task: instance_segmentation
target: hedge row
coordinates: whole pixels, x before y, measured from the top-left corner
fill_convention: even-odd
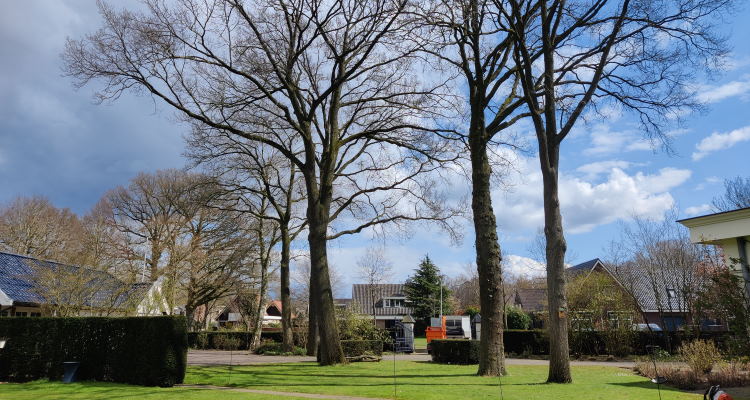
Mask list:
[[[448,364],[477,364],[479,361],[480,348],[479,350],[479,340],[453,339],[448,339],[444,340],[432,340],[430,344],[431,354],[433,362]]]
[[[635,354],[641,355],[647,353],[652,345],[656,345],[663,349],[674,351],[684,342],[696,339],[696,337],[688,335],[683,332],[669,332],[669,347],[667,341],[667,333],[635,332],[618,333],[592,332],[569,332],[569,339],[570,353],[575,354],[595,355],[610,354],[620,355]],[[545,355],[549,353],[549,338],[546,330],[505,330],[504,336],[505,353],[510,353],[530,355]],[[717,332],[701,333],[700,338],[714,340],[720,347],[728,340],[727,333]]]
[[[183,382],[187,361],[187,345],[186,322],[184,317],[166,316],[162,317],[139,317],[117,318],[89,317],[61,318],[0,318],[0,336],[8,339],[5,348],[0,351],[0,380],[22,382],[44,378],[59,380],[63,373],[62,363],[66,361],[77,361],[81,363],[78,372],[78,380],[108,381],[149,386],[169,386]]]
[[[247,350],[250,340],[250,333],[245,331],[206,331],[202,332],[188,332],[188,344],[190,348],[212,350],[210,349],[225,350]],[[262,331],[261,336],[261,341],[265,341],[282,342],[282,334],[280,330],[278,331]],[[299,345],[300,341],[297,332],[294,332],[294,343]]]

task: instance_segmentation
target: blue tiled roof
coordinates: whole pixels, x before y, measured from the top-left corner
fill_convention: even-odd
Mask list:
[[[35,274],[42,268],[69,274],[84,274],[88,279],[85,283],[88,287],[93,288],[90,298],[85,301],[85,305],[93,307],[103,306],[108,307],[118,307],[124,305],[130,298],[142,299],[150,287],[151,283],[138,283],[127,286],[110,274],[106,272],[41,260],[9,253],[0,252],[0,288],[15,304],[24,303],[45,304],[43,290],[35,282]]]
[[[576,265],[568,268],[567,267],[567,271],[572,272],[578,273],[579,272],[585,272],[589,271],[595,266],[597,262],[601,262],[600,261],[599,257],[594,259],[590,260]]]
[[[7,253],[0,253],[0,289],[15,303],[39,303],[43,302],[42,297],[34,289],[34,285],[32,280],[33,272],[32,268],[28,264],[30,258]]]

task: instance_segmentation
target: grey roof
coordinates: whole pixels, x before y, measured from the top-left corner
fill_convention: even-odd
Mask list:
[[[335,298],[334,301],[333,300],[335,306],[349,307],[351,305],[352,301],[352,299],[350,298]]]
[[[514,304],[526,312],[539,312],[547,310],[547,290],[544,288],[522,288],[516,290],[514,298]]]
[[[599,258],[597,258],[575,265],[565,269],[566,273],[570,276],[576,276],[582,273],[590,272],[599,264],[604,265]]]
[[[413,309],[409,307],[384,307],[383,299],[390,297],[406,297],[404,289],[405,284],[378,284],[374,285],[364,284],[353,284],[352,291],[352,303],[356,305],[359,309],[355,310],[364,314],[373,314],[373,299],[375,300],[374,315],[408,315],[413,313]]]
[[[120,307],[125,305],[130,299],[142,299],[151,287],[151,283],[137,283],[128,285],[120,281],[109,273],[50,261],[36,259],[10,253],[0,252],[0,290],[15,304],[46,304],[43,290],[35,280],[35,275],[42,269],[82,275],[88,278],[85,284],[89,287],[95,288],[85,302],[86,306],[94,307],[109,306]]]
[[[607,273],[611,276],[629,293],[635,297],[641,310],[646,312],[659,310],[677,312],[686,312],[687,308],[686,303],[679,293],[680,284],[678,274],[670,273],[649,272],[646,268],[631,263],[616,267],[608,266],[599,259],[599,257],[565,269],[568,279],[595,270]],[[514,304],[527,312],[538,312],[547,310],[547,298],[546,289],[518,289],[515,294]],[[674,289],[676,296],[671,299],[667,293],[667,289]]]
[[[687,305],[679,289],[682,285],[680,283],[678,274],[666,272],[660,273],[658,270],[650,271],[646,268],[632,263],[627,263],[616,267],[610,267],[604,266],[604,269],[611,274],[626,291],[633,294],[637,301],[642,311],[656,311],[661,309],[662,311],[687,312]],[[671,298],[668,295],[668,289],[674,289],[676,296]]]

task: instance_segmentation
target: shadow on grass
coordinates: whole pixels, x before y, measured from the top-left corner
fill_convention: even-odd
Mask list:
[[[664,392],[691,393],[690,391],[686,391],[676,388],[672,386],[662,384],[660,387],[650,381],[646,380],[647,381],[629,382],[619,382],[607,383],[607,385],[620,386],[625,387],[646,389],[653,390],[655,393],[658,389]]]
[[[208,371],[192,371],[190,380],[192,384],[224,385],[234,387],[254,387],[258,388],[277,387],[325,387],[333,385],[344,387],[374,387],[391,385],[394,378],[393,374],[380,374],[356,372],[351,374],[307,373],[302,373],[292,370],[286,371],[269,371],[253,366],[251,370],[231,370],[231,380],[228,369],[219,371],[215,367]],[[472,373],[434,374],[427,373],[419,374],[397,374],[396,378],[400,385],[435,387],[481,387],[512,386],[529,386],[546,385],[546,382],[499,382],[497,377],[480,377]],[[479,378],[475,381],[463,383],[460,378],[466,377]],[[444,378],[448,381],[442,382],[435,379]]]
[[[173,394],[201,391],[205,390],[198,388],[166,388],[148,387],[116,383],[89,381],[84,381],[66,384],[55,381],[39,380],[23,383],[3,383],[0,387],[0,398],[22,398],[26,399],[43,398],[63,398],[86,395],[83,398],[130,399],[135,396],[140,397]]]

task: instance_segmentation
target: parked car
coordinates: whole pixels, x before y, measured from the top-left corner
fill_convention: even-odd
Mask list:
[[[638,324],[633,324],[633,330],[645,332],[646,331],[658,332],[662,332],[663,331],[661,327],[657,324],[653,323],[636,323]]]

